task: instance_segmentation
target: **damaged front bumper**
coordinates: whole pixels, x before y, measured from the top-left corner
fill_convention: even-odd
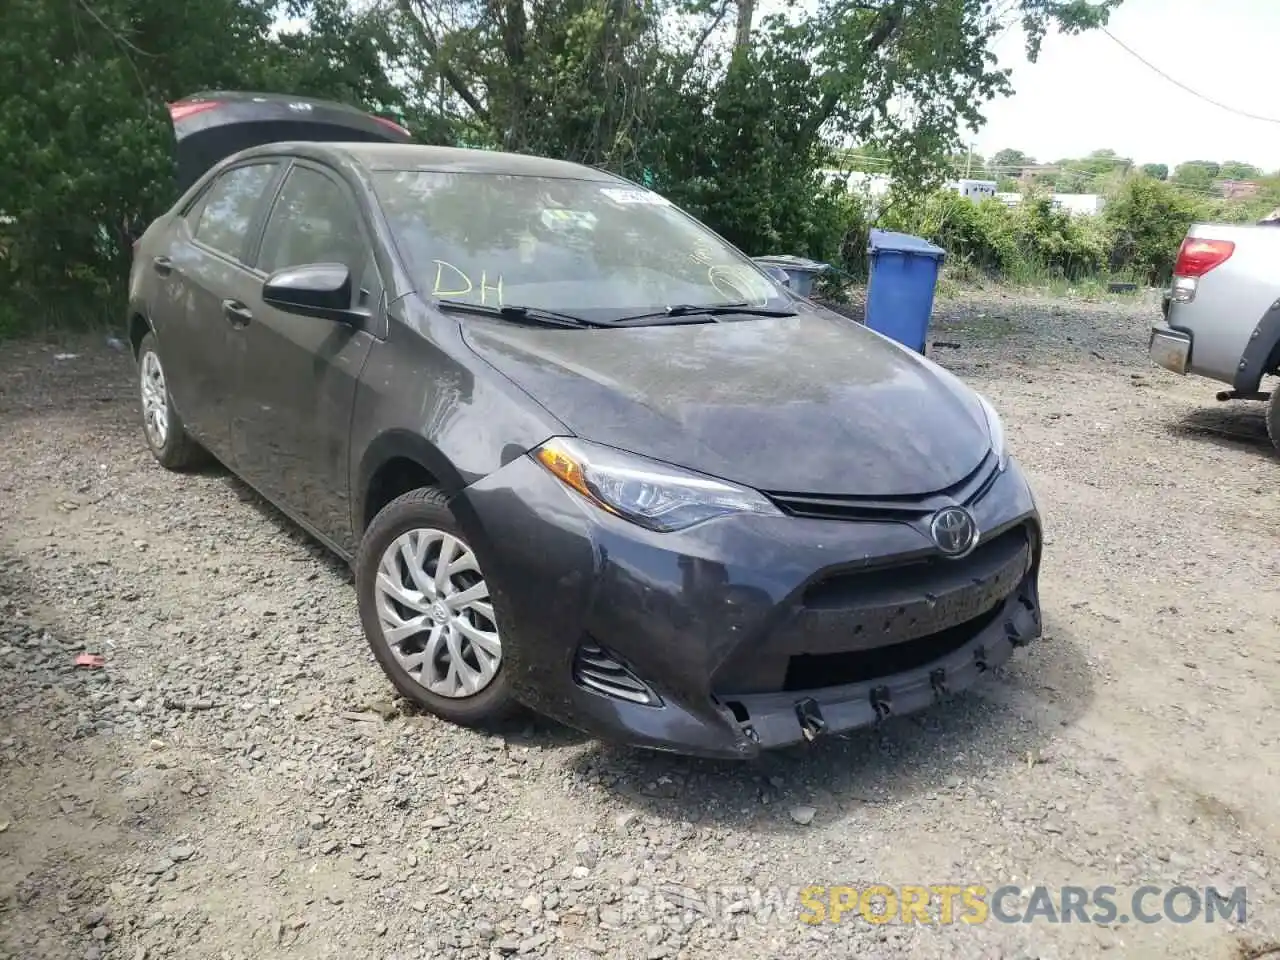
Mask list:
[[[989,472],[966,503],[983,535],[978,548],[966,559],[944,560],[922,522],[747,516],[721,517],[675,533],[652,533],[595,508],[530,459],[521,457],[461,493],[453,504],[487,575],[503,631],[504,665],[518,698],[539,712],[603,739],[685,754],[742,759],[775,748],[876,723],[890,715],[915,711],[971,685],[1041,633],[1038,580],[1041,534],[1034,498],[1016,462]]]

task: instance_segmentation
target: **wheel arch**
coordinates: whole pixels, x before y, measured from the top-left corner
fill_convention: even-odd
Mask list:
[[[362,535],[378,512],[388,503],[409,490],[424,486],[436,487],[451,499],[466,486],[465,481],[447,457],[433,444],[420,434],[401,429],[393,429],[378,435],[367,448],[359,463],[352,518],[357,540]]]
[[[1264,375],[1275,372],[1280,368],[1280,299],[1277,299],[1258,321],[1242,354],[1233,385],[1237,391],[1251,393],[1257,391]]]
[[[127,335],[130,348],[135,359],[138,357],[142,339],[149,333],[154,334],[154,327],[140,309],[134,309],[129,312],[127,324]]]

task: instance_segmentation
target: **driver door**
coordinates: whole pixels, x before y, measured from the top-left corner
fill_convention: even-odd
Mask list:
[[[369,239],[353,194],[336,174],[317,164],[295,161],[288,171],[269,211],[255,261],[257,280],[253,295],[246,304],[246,320],[231,333],[239,383],[231,414],[231,441],[239,469],[244,478],[339,548],[351,544],[349,437],[358,379],[383,318],[380,311],[381,289]],[[337,262],[347,266],[353,278],[353,306],[370,311],[370,323],[358,325],[290,313],[267,305],[262,298],[263,283],[272,272],[288,267]]]

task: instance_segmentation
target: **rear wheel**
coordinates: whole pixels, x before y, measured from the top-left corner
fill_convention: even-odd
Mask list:
[[[503,662],[503,644],[486,579],[442,492],[427,487],[404,494],[379,511],[362,539],[356,565],[356,585],[362,625],[376,660],[402,695],[441,717],[464,726],[491,723],[508,715],[515,707]]]
[[[139,386],[145,439],[154,457],[164,468],[181,471],[197,464],[205,458],[204,450],[188,433],[173,405],[164,368],[158,350],[154,334],[148,332],[140,341],[138,352]]]

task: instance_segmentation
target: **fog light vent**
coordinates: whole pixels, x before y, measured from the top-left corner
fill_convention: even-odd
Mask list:
[[[631,671],[600,646],[584,643],[578,648],[573,665],[573,678],[579,686],[602,695],[638,704],[656,706],[661,704],[661,699]]]

